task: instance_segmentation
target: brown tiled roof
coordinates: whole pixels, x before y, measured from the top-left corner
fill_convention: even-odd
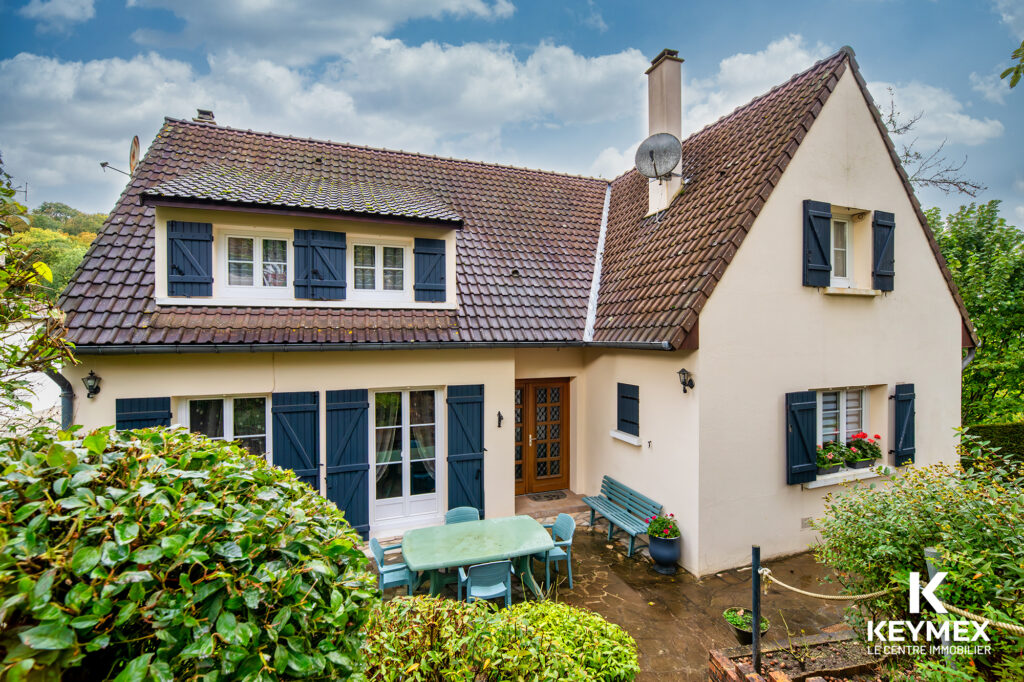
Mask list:
[[[678,349],[696,324],[698,316],[790,161],[844,72],[851,66],[913,205],[968,330],[971,326],[964,306],[879,115],[871,101],[850,48],[845,48],[682,141],[682,173],[688,180],[683,191],[661,215],[645,217],[648,210],[648,180],[634,170],[613,181],[594,336],[595,341],[641,342],[666,341]]]
[[[456,343],[582,343],[607,181],[262,133],[167,119],[62,298],[71,340],[82,346],[185,346],[189,350],[212,345]],[[465,225],[458,239],[458,311],[156,306],[153,297],[153,208],[142,204],[142,192],[155,186],[174,187],[210,164],[280,175],[323,178],[335,183],[418,188],[451,209]],[[648,217],[648,181],[633,170],[611,183],[611,197],[594,336],[595,343],[683,346],[710,295],[841,76],[851,66],[864,95],[869,97],[850,50],[844,49],[683,141],[682,154],[686,188],[661,215]],[[965,309],[875,107],[870,107],[964,321],[965,333],[977,344]]]
[[[607,181],[596,179],[233,129],[167,118],[62,298],[71,340],[82,347],[139,344],[422,342],[579,342],[583,335],[597,242]],[[415,188],[434,197],[464,221],[458,240],[457,269],[458,311],[181,306],[156,306],[154,299],[153,233],[155,208],[143,204],[143,192],[212,165],[256,169],[277,174],[326,178],[339,183]]]
[[[357,181],[313,174],[288,173],[262,168],[236,167],[211,163],[185,175],[161,183],[144,191],[146,197],[185,199],[222,203],[310,209],[348,214],[361,214],[460,223],[462,218],[447,204],[436,195],[420,188],[375,182]]]

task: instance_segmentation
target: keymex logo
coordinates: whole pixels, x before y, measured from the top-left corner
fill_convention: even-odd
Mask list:
[[[978,623],[967,620],[920,621],[902,620],[896,621],[890,620],[874,621],[868,620],[867,625],[867,641],[879,643],[869,650],[875,655],[945,655],[949,654],[964,655],[981,655],[990,653],[990,646],[986,644],[972,644],[979,641],[990,642],[986,630],[988,623]],[[947,573],[938,571],[923,587],[920,572],[910,572],[909,577],[909,612],[920,615],[922,598],[936,614],[948,614],[948,611],[935,594],[936,589],[943,583]]]

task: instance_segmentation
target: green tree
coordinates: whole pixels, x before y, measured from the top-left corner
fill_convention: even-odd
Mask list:
[[[30,221],[32,227],[75,235],[83,233],[98,233],[108,215],[101,213],[87,214],[63,203],[57,202],[45,202],[30,213]]]
[[[42,297],[49,301],[55,301],[68,283],[75,270],[81,262],[89,244],[83,244],[77,235],[73,236],[63,233],[38,228],[33,226],[26,231],[15,234],[13,240],[28,253],[30,262],[42,262],[47,264],[52,272],[52,282],[40,282],[36,286]]]
[[[17,429],[26,425],[30,419],[25,413],[29,405],[25,399],[31,373],[52,370],[74,361],[69,344],[63,338],[64,329],[62,315],[37,285],[52,278],[48,268],[36,260],[19,245],[12,236],[15,229],[21,229],[26,225],[25,207],[15,201],[9,175],[5,172],[0,158],[0,265],[0,335],[0,421],[5,428]]]
[[[964,206],[943,218],[938,208],[927,211],[928,220],[961,294],[981,342],[974,360],[964,372],[962,386],[962,419],[964,424],[1024,420],[1024,232],[1008,224],[999,214],[999,201],[994,200],[984,204]]]
[[[1024,75],[1024,39],[1021,44],[1011,55],[1011,60],[1016,60],[1016,64],[1011,66],[1001,73],[1000,77],[1004,79],[1010,77],[1009,87],[1014,89]]]

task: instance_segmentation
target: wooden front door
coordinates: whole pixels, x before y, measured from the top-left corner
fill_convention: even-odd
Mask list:
[[[567,379],[517,380],[515,390],[515,495],[569,488],[569,385]]]

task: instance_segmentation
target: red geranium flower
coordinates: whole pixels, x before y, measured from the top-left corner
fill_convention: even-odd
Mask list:
[[[857,453],[858,451],[856,447],[851,447],[850,449],[852,453]]]
[[[667,535],[668,533],[669,535],[669,529],[667,528],[665,529],[664,529],[663,533]]]
[[[874,436],[875,439],[879,439],[881,438],[880,435],[876,434]]]

